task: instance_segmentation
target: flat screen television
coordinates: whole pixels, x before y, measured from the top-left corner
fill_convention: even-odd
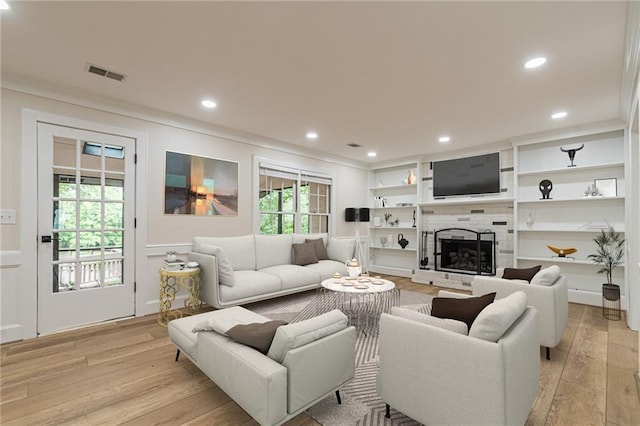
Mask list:
[[[470,157],[433,162],[433,187],[434,197],[440,197],[464,195],[491,194],[500,192],[500,165],[499,152]]]

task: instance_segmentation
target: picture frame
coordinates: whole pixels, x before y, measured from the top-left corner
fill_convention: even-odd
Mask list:
[[[177,152],[165,151],[164,196],[164,215],[223,216],[238,216],[238,162]]]
[[[617,178],[609,178],[605,179],[594,179],[594,185],[599,195],[607,197],[613,197],[617,196]]]

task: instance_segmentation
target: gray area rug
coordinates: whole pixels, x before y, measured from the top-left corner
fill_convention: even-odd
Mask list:
[[[390,419],[385,418],[385,404],[378,396],[376,390],[376,378],[378,369],[376,359],[378,355],[378,341],[377,334],[370,334],[358,333],[356,344],[356,377],[340,389],[342,404],[338,405],[334,394],[307,410],[308,414],[324,426],[371,426],[378,425],[419,426],[417,422],[392,409]],[[269,318],[295,322],[314,316],[316,312],[313,303],[316,294],[315,290],[266,301],[247,305],[245,307]],[[413,309],[420,310],[423,305],[431,302],[432,296],[409,291],[401,290],[399,306],[412,305]]]

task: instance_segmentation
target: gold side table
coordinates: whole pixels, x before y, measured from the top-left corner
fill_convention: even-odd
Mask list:
[[[183,312],[179,310],[171,310],[172,304],[181,286],[188,293],[184,303],[188,315],[193,315],[199,313],[201,303],[199,299],[200,275],[200,268],[188,268],[176,270],[169,270],[163,268],[159,269],[160,279],[159,310],[158,319],[158,323],[163,326],[168,326],[168,321],[183,317]]]

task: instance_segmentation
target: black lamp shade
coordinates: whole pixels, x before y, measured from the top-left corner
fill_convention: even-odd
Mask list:
[[[345,222],[370,222],[370,208],[345,208]]]

